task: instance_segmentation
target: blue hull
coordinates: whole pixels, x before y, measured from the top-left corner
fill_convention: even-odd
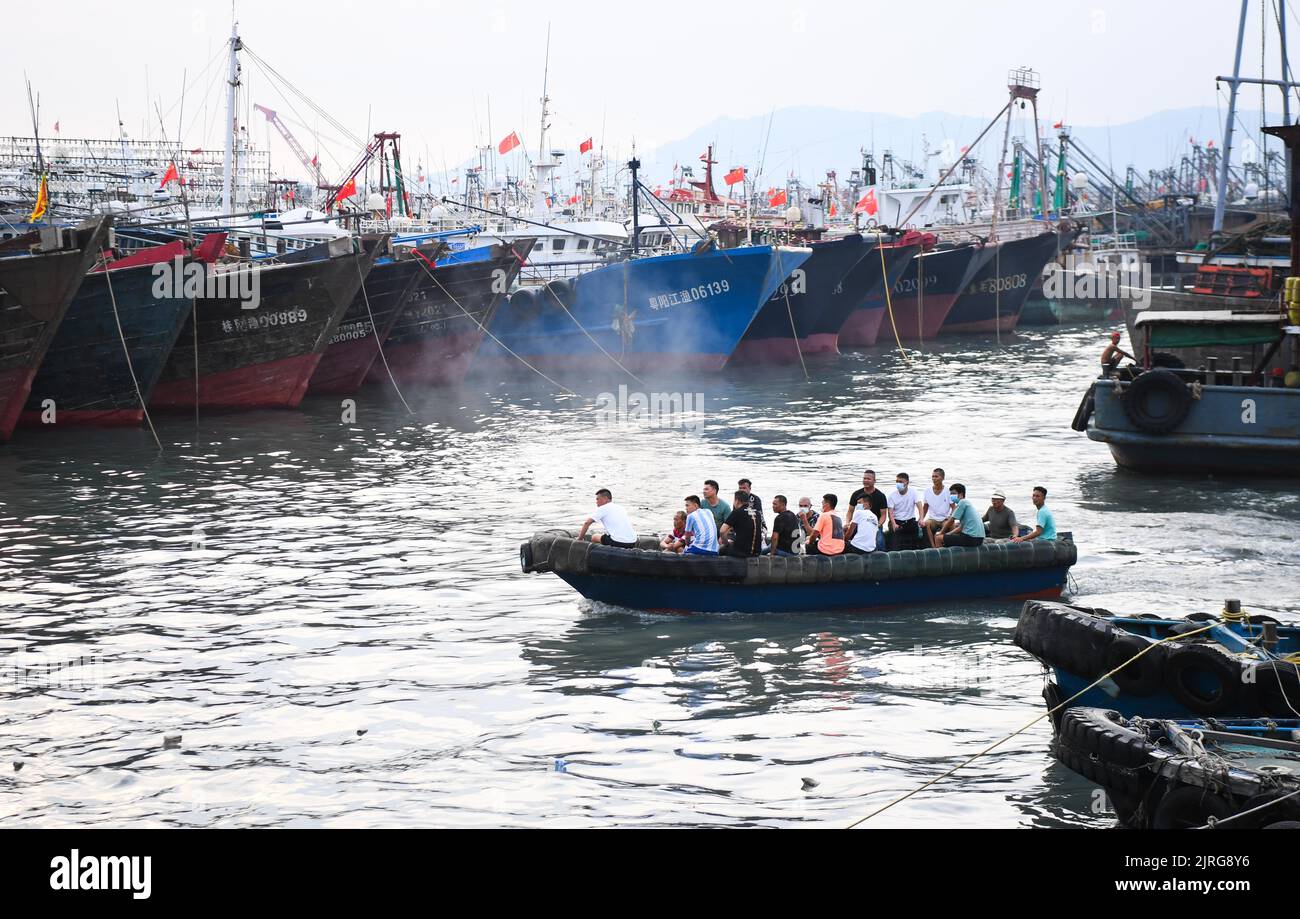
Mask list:
[[[495,316],[489,331],[515,354],[540,367],[589,370],[611,364],[602,349],[632,371],[688,367],[721,370],[760,309],[783,280],[809,257],[810,250],[761,246],[696,254],[689,253],[638,259],[596,269],[571,281],[571,302],[564,311],[549,290],[520,291]],[[489,337],[477,352],[480,361],[511,361],[515,360]]]
[[[654,612],[728,613],[859,611],[924,604],[985,599],[1056,598],[1063,591],[1069,566],[872,582],[833,582],[814,584],[790,585],[690,582],[665,579],[555,572],[563,580],[588,599],[619,606]]]

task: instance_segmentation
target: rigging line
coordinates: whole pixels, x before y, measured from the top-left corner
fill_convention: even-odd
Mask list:
[[[891,801],[869,814],[849,825],[847,829],[853,829],[883,812],[933,785],[956,772],[1037,724],[1045,718],[1064,709],[1072,702],[1099,685],[1127,666],[1140,658],[1158,645],[1171,641],[1185,638],[1211,630],[1220,624],[1217,620],[1203,627],[1177,635],[1171,635],[1164,638],[1154,640],[1135,655],[1100,677],[1094,682],[1066,700],[1042,713],[1028,723],[975,754],[956,766],[898,798]]]
[[[803,373],[807,382],[811,381],[804,358],[791,307],[789,295],[789,287],[788,283],[783,282],[784,294],[785,303],[792,333],[795,347]]]
[[[345,125],[316,103],[273,67],[253,51],[247,44],[242,44],[243,49],[249,57],[257,63],[268,75],[280,80],[283,84],[329,124],[350,140],[362,146],[366,146],[365,142],[350,131]]]
[[[1300,794],[1300,788],[1279,797],[1265,802],[1254,807],[1223,818],[1211,818],[1210,823],[1193,828],[1199,830],[1214,829],[1239,818],[1265,809],[1290,799]]]
[[[380,337],[380,333],[375,321],[366,289],[366,278],[361,269],[361,261],[359,257],[354,260],[360,280],[360,288],[370,322],[372,332],[376,341],[376,350],[383,364],[387,376],[402,404],[409,414],[415,414],[402,393],[388,363]],[[395,311],[402,309],[405,296],[394,307]]]
[[[910,358],[901,344],[901,340],[898,334],[893,312],[891,290],[888,281],[882,234],[877,230],[877,247],[880,253],[882,272],[882,282],[884,283],[887,309],[897,346],[905,364],[910,368],[911,364]]]
[[[952,174],[961,163],[964,158],[959,156],[944,174],[921,200],[916,203],[904,219],[899,224],[904,226]],[[1013,101],[1009,99],[1002,109],[997,113],[972,144],[968,147],[968,151],[973,151],[988,132],[1011,107]],[[1008,131],[1010,120],[1008,119]]]
[[[268,82],[296,117],[297,123],[305,128],[302,117],[293,103],[284,93],[280,86],[263,71],[263,75],[268,77]],[[324,150],[338,169],[345,167],[328,147]],[[263,65],[256,58],[253,63],[261,70]],[[315,136],[319,141],[319,132]],[[312,130],[308,126],[306,130]]]
[[[109,293],[115,321],[127,366],[133,383],[137,398],[150,431],[160,452],[164,450],[159,438],[144,400],[126,341],[111,280],[111,270],[106,266],[104,272],[106,285]]]
[[[430,278],[457,307],[472,321],[477,325],[479,329],[505,351],[529,369],[567,395],[578,396],[578,394],[557,382],[535,367],[507,346],[474,316],[467,310],[460,303],[432,272],[430,264],[426,256],[417,250],[413,250],[413,254],[420,259],[422,268]]]

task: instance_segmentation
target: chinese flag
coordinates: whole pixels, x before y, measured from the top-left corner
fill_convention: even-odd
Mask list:
[[[745,174],[745,170],[741,167],[737,167],[728,172],[724,177],[724,182],[729,186],[736,184],[744,180]]]
[[[357,194],[357,188],[355,178],[351,178],[339,189],[335,200],[340,202]]]
[[[177,168],[174,162],[172,162],[165,174],[160,184],[160,188],[165,188],[170,182],[179,180],[179,176]]]
[[[878,207],[874,192],[874,188],[870,188],[867,192],[859,201],[855,207],[855,213],[864,213],[873,216],[878,212]]]
[[[777,207],[787,203],[787,196],[786,191],[782,190],[775,193],[769,200],[769,205],[773,207]]]
[[[1063,127],[1063,120],[1056,123],[1054,123],[1052,127],[1055,129],[1059,129]]]
[[[498,148],[499,154],[503,155],[520,146],[521,142],[516,132],[512,132],[509,136],[504,139],[499,143]]]
[[[590,137],[580,144],[580,153],[587,153],[593,149],[593,139]]]
[[[830,206],[829,212],[829,216],[834,217],[837,213],[837,209],[836,205],[833,201]]]
[[[571,196],[568,200],[567,204],[574,204],[580,202],[580,197],[576,194]]]

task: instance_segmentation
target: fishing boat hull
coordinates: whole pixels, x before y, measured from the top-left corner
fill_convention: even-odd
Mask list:
[[[89,274],[80,287],[41,365],[19,423],[24,426],[41,427],[56,425],[128,426],[141,424],[148,401],[194,302],[183,293],[183,285],[158,285],[159,274],[149,265]]]
[[[70,231],[54,231],[55,239],[42,241],[41,234],[30,234],[10,240],[0,251],[0,430],[0,443],[9,439],[27,402],[39,368],[74,298],[107,239],[110,222],[109,218],[98,218]]]
[[[812,255],[791,273],[764,304],[736,347],[734,361],[747,363],[796,363],[802,358],[838,355],[838,331],[848,313],[865,297],[869,274],[854,271],[874,245],[855,233],[841,239],[811,244]]]
[[[899,338],[905,341],[920,341],[933,340],[939,335],[959,296],[990,254],[986,248],[978,245],[967,245],[917,254],[893,288],[894,317]]]
[[[785,278],[806,261],[811,251],[804,248],[759,246],[725,250],[711,250],[631,260],[590,271],[571,282],[554,282],[538,290],[524,289],[512,295],[507,306],[498,311],[490,329],[497,340],[485,340],[479,350],[479,361],[496,368],[521,366],[498,342],[539,370],[589,372],[606,367],[615,372],[673,372],[684,369],[716,371],[725,366],[754,318]]]
[[[893,338],[893,328],[889,323],[888,316],[892,302],[892,290],[907,271],[912,261],[922,250],[922,244],[885,243],[881,247],[885,253],[885,268],[882,277],[877,275],[876,282],[856,309],[850,313],[839,332],[839,346],[847,348],[864,348],[876,346],[883,329],[885,336]],[[894,308],[894,320],[898,320],[898,309]],[[885,297],[887,288],[890,292],[890,298]]]
[[[646,548],[622,549],[584,544],[565,534],[543,533],[521,546],[521,566],[525,572],[553,572],[589,600],[653,612],[727,613],[857,611],[975,599],[1058,598],[1078,553],[1068,537],[1054,543],[990,544],[976,548],[942,548],[827,557],[809,556],[743,559],[717,556],[681,556],[648,548],[654,541],[642,540]]]
[[[373,362],[367,380],[374,384],[389,385],[389,372],[399,387],[455,386],[464,380],[484,339],[484,329],[491,326],[535,241],[531,237],[456,255],[446,263],[420,272],[384,344],[384,361]]]
[[[300,404],[324,350],[373,263],[374,250],[354,251],[350,240],[346,240],[347,254],[335,254],[309,261],[272,265],[243,265],[233,270],[258,273],[258,277],[245,282],[260,292],[254,309],[240,296],[199,297],[196,301],[197,329],[192,318],[187,319],[150,401],[150,408],[178,410],[195,408],[221,409],[294,408]],[[197,380],[195,349],[197,343]]]
[[[1032,286],[1047,264],[1070,241],[1054,231],[1030,237],[1002,242],[989,246],[989,256],[979,271],[974,274],[954,303],[941,330],[943,334],[1009,333],[1016,328],[1022,310]]]

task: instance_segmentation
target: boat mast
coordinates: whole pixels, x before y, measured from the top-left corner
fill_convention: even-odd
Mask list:
[[[1242,81],[1240,75],[1241,60],[1248,7],[1248,0],[1242,0],[1236,45],[1233,74],[1231,78],[1226,80],[1230,86],[1230,96],[1224,132],[1224,147],[1222,153],[1220,173],[1218,178],[1214,216],[1211,233],[1212,238],[1222,231],[1232,149],[1233,129],[1236,118],[1236,107],[1239,87]]]
[[[222,200],[223,213],[228,215],[235,213],[233,191],[235,140],[238,129],[237,95],[240,73],[238,55],[241,45],[238,30],[238,23],[234,20],[231,31],[227,86],[226,129],[224,152]]]
[[[541,120],[540,125],[538,163],[546,163],[546,139],[549,97],[547,92],[548,88],[549,62],[550,24],[548,23],[544,65],[543,94],[541,98]]]

